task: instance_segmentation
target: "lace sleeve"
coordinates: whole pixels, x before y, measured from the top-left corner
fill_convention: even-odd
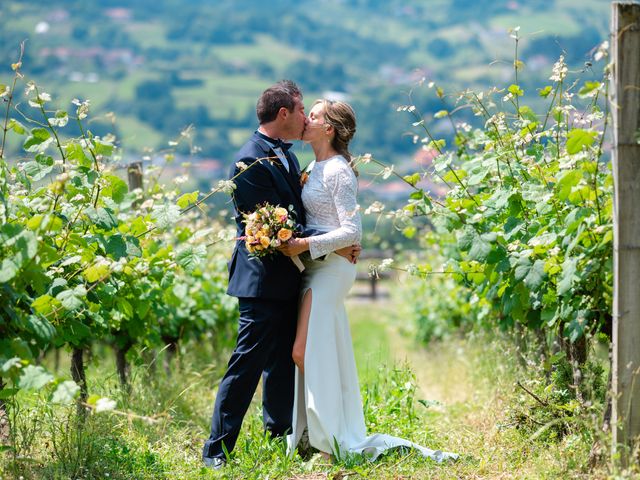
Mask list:
[[[332,198],[340,227],[324,234],[310,237],[310,254],[313,260],[336,250],[353,244],[360,241],[362,231],[360,215],[358,211],[357,196],[357,180],[350,167],[343,161],[335,162],[335,167],[325,169],[324,182]]]

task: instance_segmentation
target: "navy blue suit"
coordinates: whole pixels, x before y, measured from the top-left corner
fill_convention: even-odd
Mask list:
[[[274,152],[257,132],[236,154],[235,162],[242,162],[249,166],[258,159],[270,156],[269,160],[261,160],[259,165],[252,166],[238,176],[235,182],[237,187],[234,193],[235,218],[238,229],[238,236],[244,235],[243,213],[250,213],[266,202],[286,208],[292,205],[297,217],[297,222],[305,225],[304,210],[301,198],[300,169],[298,161],[293,153],[287,152],[289,163],[289,173],[284,167]],[[299,293],[301,276],[291,259],[281,254],[259,258],[250,258],[243,241],[238,241],[235,247],[229,267],[229,279],[228,294],[237,297],[243,297],[277,299],[287,299]],[[239,170],[234,164],[230,172],[233,177]]]
[[[224,457],[223,445],[229,453],[234,448],[242,422],[261,376],[263,380],[263,416],[265,429],[273,436],[281,436],[290,432],[293,406],[294,366],[291,355],[296,329],[298,295],[301,283],[301,275],[289,257],[279,254],[259,258],[250,258],[243,241],[237,241],[229,265],[229,283],[227,293],[238,298],[240,317],[237,343],[219,387],[212,417],[210,438],[204,443],[203,458]],[[303,225],[305,221],[299,180],[300,168],[297,158],[290,152],[286,153],[289,165],[289,173],[260,133],[256,132],[237,153],[230,174],[231,178],[240,171],[235,163],[242,162],[250,167],[238,176],[233,197],[239,237],[244,234],[243,213],[250,213],[266,202],[287,208],[293,206],[297,222]]]

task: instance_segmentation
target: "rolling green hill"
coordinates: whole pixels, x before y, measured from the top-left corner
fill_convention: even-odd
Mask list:
[[[106,0],[87,2],[76,0],[4,0],[0,22],[0,83],[7,83],[11,76],[10,64],[17,60],[20,41],[27,39],[23,71],[53,94],[61,108],[67,108],[72,98],[90,98],[94,114],[116,113],[115,127],[107,116],[95,120],[91,127],[99,134],[114,130],[128,155],[137,155],[146,147],[161,148],[187,124],[196,125],[196,144],[202,148],[201,157],[227,159],[255,126],[254,100],[266,86],[281,78],[293,78],[303,87],[307,103],[329,91],[343,93],[354,104],[360,120],[354,152],[370,151],[382,158],[409,156],[415,149],[408,134],[411,121],[396,112],[396,105],[408,102],[406,95],[421,77],[435,80],[449,91],[470,87],[508,86],[513,80],[514,43],[507,31],[509,27],[521,26],[520,56],[525,63],[521,85],[538,87],[548,77],[552,64],[563,50],[572,68],[582,68],[590,50],[607,38],[610,3],[603,0],[391,0],[257,1]],[[443,108],[442,101],[421,91],[413,99],[428,114]],[[303,157],[310,157],[309,148],[301,150]]]

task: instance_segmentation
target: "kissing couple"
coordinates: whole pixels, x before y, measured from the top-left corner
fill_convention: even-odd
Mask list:
[[[227,293],[238,298],[239,322],[237,342],[218,390],[212,417],[210,435],[203,448],[203,459],[206,465],[216,469],[222,468],[235,446],[242,422],[261,377],[264,429],[273,437],[286,437],[288,452],[294,453],[306,429],[309,443],[326,457],[360,453],[373,460],[386,450],[398,447],[410,447],[439,462],[458,455],[429,449],[406,440],[385,434],[367,436],[356,366],[344,301],[355,279],[362,230],[357,197],[357,174],[348,146],[356,131],[355,112],[347,103],[322,99],[315,101],[307,117],[301,91],[293,81],[283,80],[266,89],[259,98],[256,109],[259,128],[237,154],[230,175],[236,182],[233,198],[239,237],[243,235],[245,215],[265,204],[287,208],[292,205],[297,221],[309,233],[288,239],[274,255],[257,257],[249,253],[244,241],[238,240],[229,263],[229,283]],[[310,144],[316,155],[305,183],[297,158],[284,140],[299,140]],[[306,269],[301,273],[290,258],[304,253]]]

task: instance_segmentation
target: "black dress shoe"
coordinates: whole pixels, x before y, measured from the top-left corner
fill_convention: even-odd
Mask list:
[[[217,470],[221,469],[226,465],[226,461],[224,458],[216,457],[204,457],[203,460],[206,466],[215,470]]]

